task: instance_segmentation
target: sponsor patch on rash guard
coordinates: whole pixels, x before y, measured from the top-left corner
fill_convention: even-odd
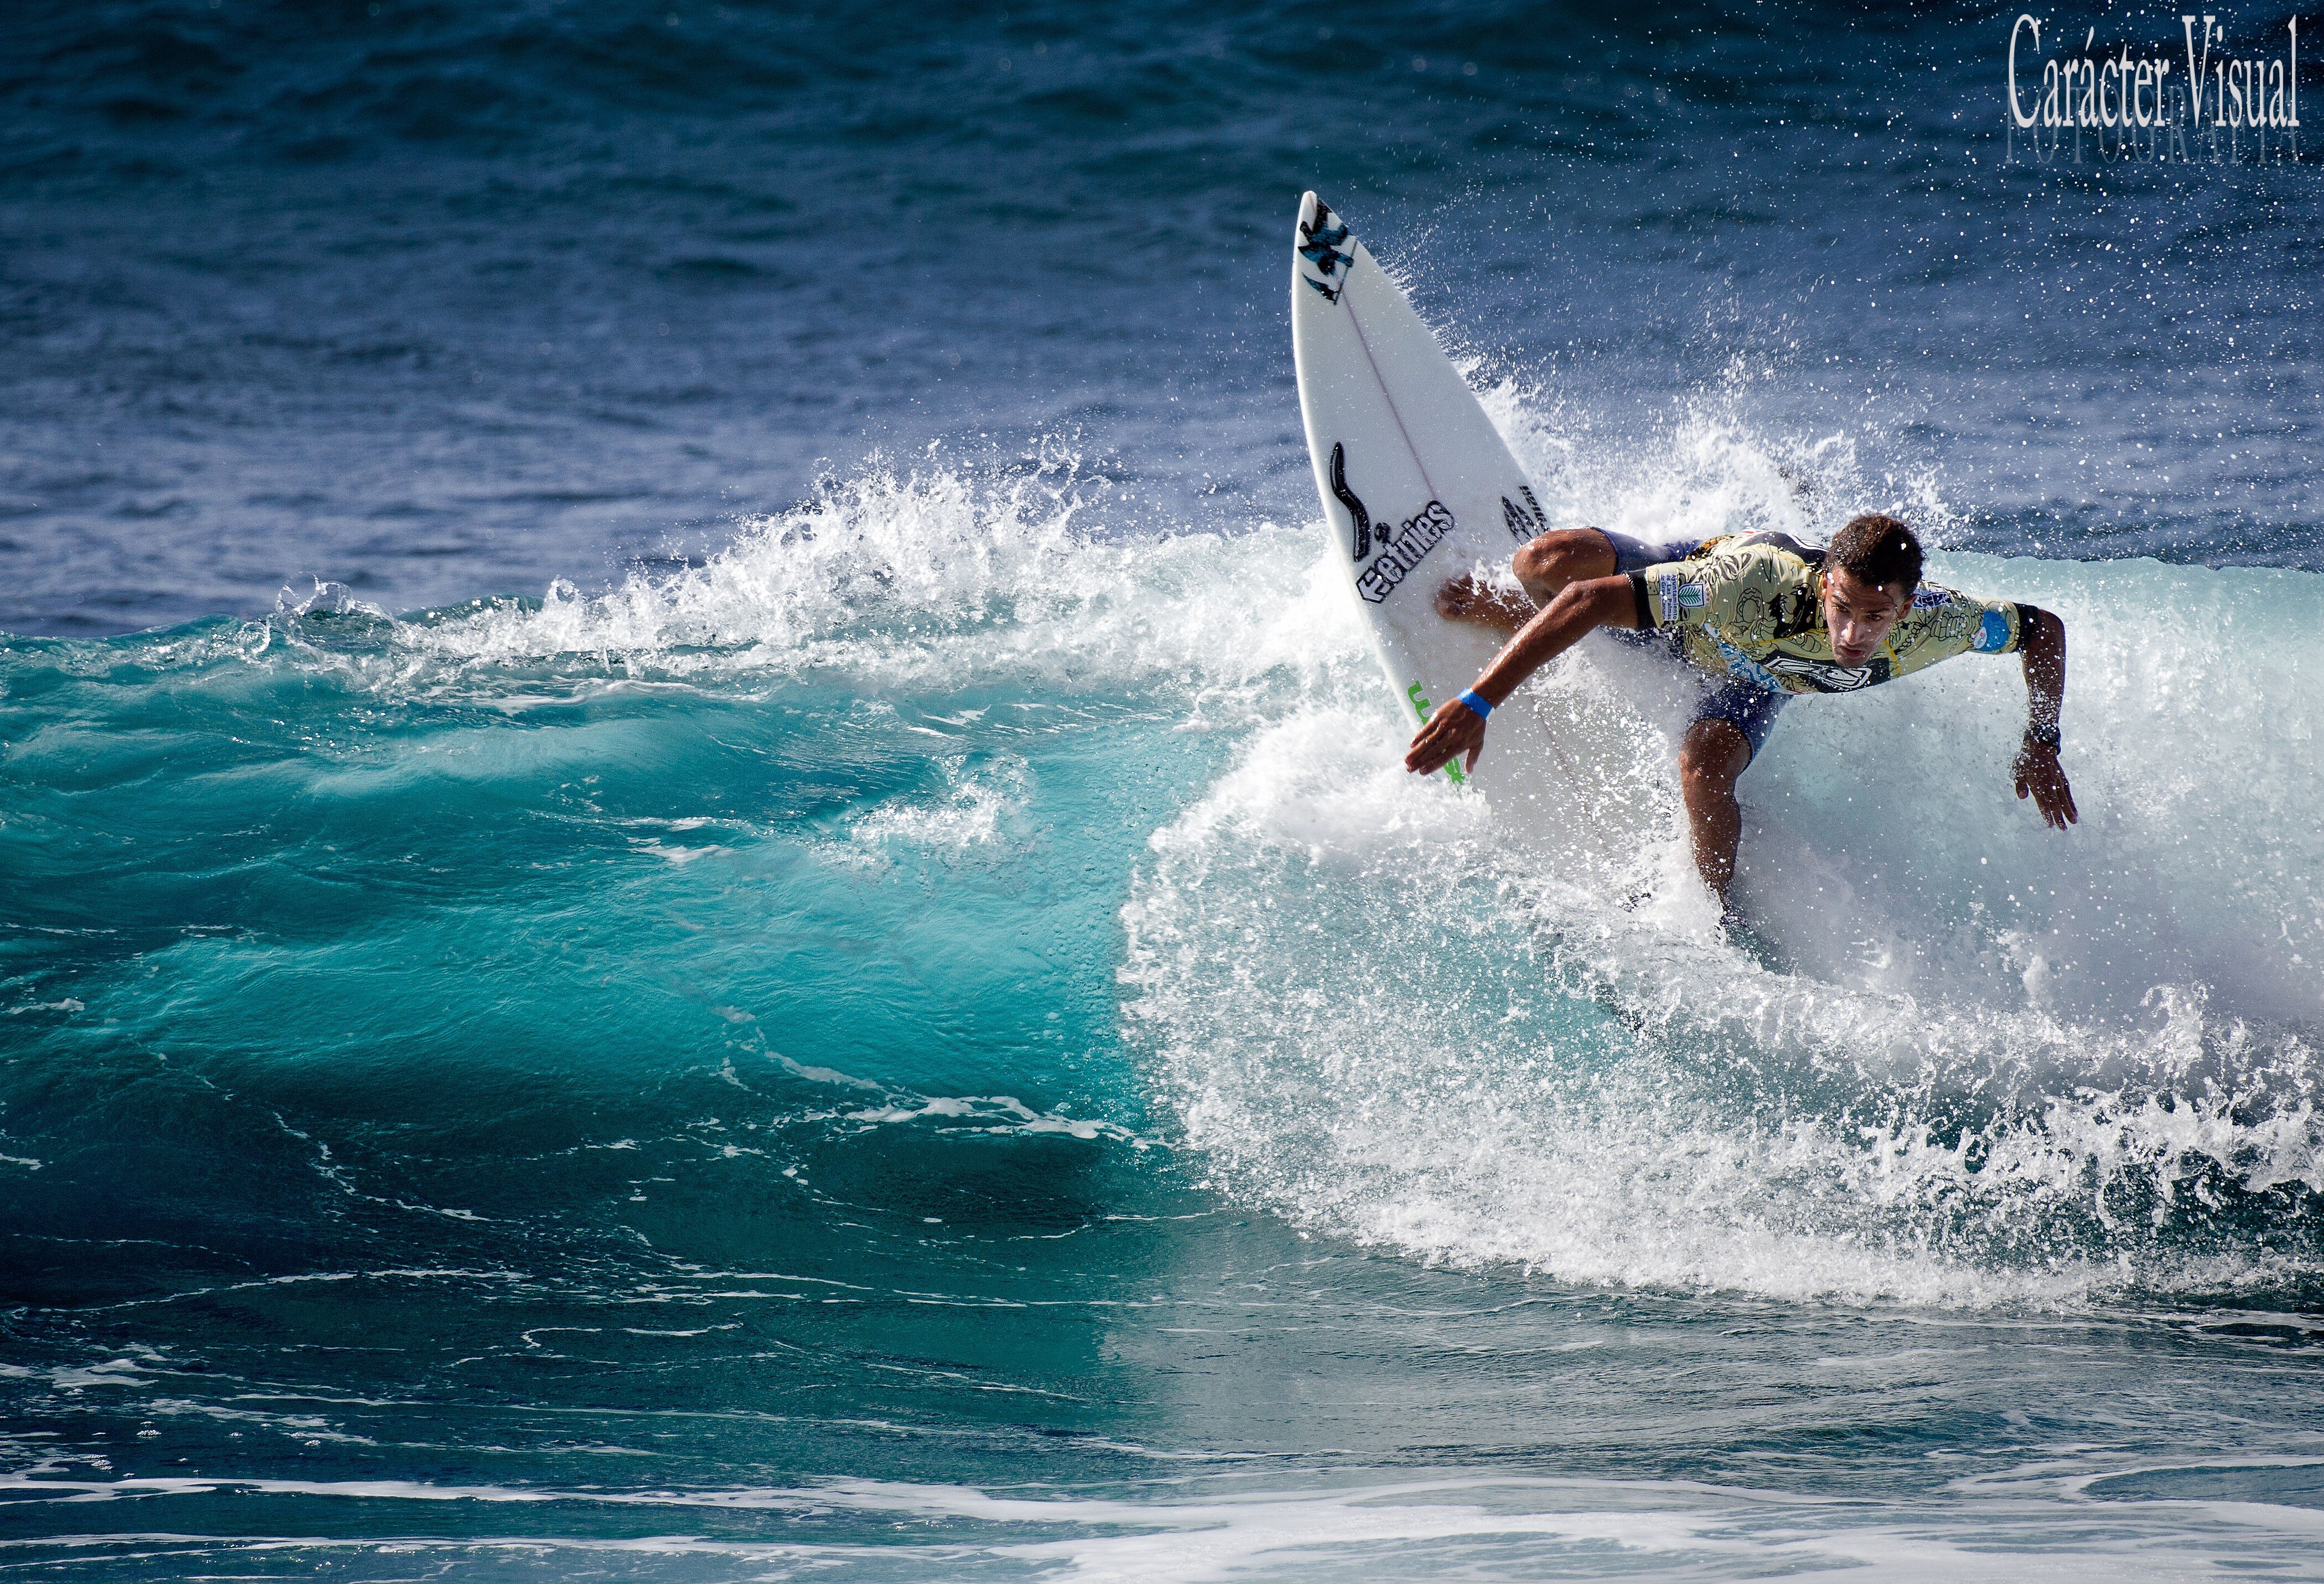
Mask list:
[[[1701,582],[1683,581],[1674,574],[1664,574],[1658,579],[1657,592],[1665,622],[1675,620],[1678,611],[1702,608],[1706,600],[1706,588]]]

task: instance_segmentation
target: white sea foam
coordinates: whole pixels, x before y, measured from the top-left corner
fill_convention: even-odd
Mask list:
[[[848,834],[857,851],[871,857],[894,848],[910,848],[942,857],[963,857],[1007,849],[1003,819],[1024,807],[1030,790],[1030,768],[1020,756],[1009,755],[995,763],[971,767],[965,755],[953,755],[940,763],[949,787],[945,794],[936,799],[902,797],[884,801],[851,822]]]
[[[1482,391],[1483,403],[1528,473],[1553,523],[1592,524],[1655,542],[1692,535],[1767,528],[1818,540],[1828,539],[1850,515],[1886,510],[1906,517],[1931,544],[1943,545],[1960,516],[1925,470],[1898,471],[1868,462],[1862,438],[1848,430],[1773,438],[1756,433],[1741,416],[1742,400],[1762,371],[1738,361],[1652,432],[1609,445],[1594,431],[1594,414],[1548,392],[1504,378]]]
[[[603,1568],[622,1553],[811,1567],[819,1576],[871,1579],[941,1576],[1059,1579],[1104,1584],[1210,1579],[1449,1578],[1582,1574],[1713,1579],[1813,1572],[1885,1581],[2002,1576],[2135,1580],[2237,1576],[2257,1567],[2272,1577],[2316,1578],[2317,1515],[2295,1506],[2250,1501],[2089,1499],[2080,1472],[2054,1469],[1878,1508],[1840,1498],[1685,1481],[1559,1478],[1450,1470],[1400,1481],[1349,1482],[1333,1488],[1277,1489],[1223,1479],[1155,1501],[1022,1487],[1002,1494],[966,1486],[840,1479],[792,1487],[620,1491],[432,1485],[415,1481],[133,1477],[114,1480],[0,1477],[11,1501],[97,1503],[253,1496],[269,1499],[271,1515],[292,1500],[661,1510],[694,1532],[610,1538],[545,1532],[381,1540],[265,1533],[226,1539],[152,1528],[0,1542],[43,1563],[128,1548],[149,1560],[290,1552],[359,1568],[353,1552],[394,1559],[508,1554],[552,1574],[582,1560]],[[781,1515],[794,1532],[779,1541],[706,1538],[698,1529],[710,1513]],[[817,1537],[821,1524],[876,1516],[889,1529],[880,1544]]]
[[[2011,796],[2006,768],[2024,705],[2016,662],[1969,659],[1870,695],[1796,703],[1741,789],[1750,821],[1738,893],[1775,968],[1727,946],[1690,884],[1667,773],[1641,759],[1612,767],[1617,798],[1665,810],[1628,877],[1658,893],[1633,910],[1591,869],[1513,860],[1520,833],[1388,769],[1403,727],[1370,681],[1308,697],[1155,841],[1128,908],[1130,1015],[1222,1184],[1311,1224],[1446,1261],[1519,1263],[1572,1279],[1946,1303],[2052,1302],[2124,1283],[2174,1289],[2269,1284],[2306,1272],[2264,1229],[2324,1189],[2317,1046],[2324,1024],[2324,845],[2312,813],[2324,677],[2307,635],[2324,621],[2324,579],[2298,573],[1939,558],[1934,573],[1979,596],[2024,597],[2061,612],[2072,633],[2067,755],[2085,819],[2061,837]],[[1770,524],[1818,531],[1833,511],[1725,429],[1702,424],[1592,516],[1610,526]],[[1828,445],[1823,478],[1856,478],[1844,446]],[[1602,663],[1577,656],[1546,687]]]
[[[1243,536],[1156,532],[1065,450],[1052,449],[1018,467],[979,472],[927,460],[909,469],[875,463],[790,512],[746,523],[732,544],[701,566],[673,575],[639,573],[594,597],[560,579],[536,606],[498,601],[391,624],[333,600],[288,602],[258,637],[237,636],[232,652],[261,661],[290,653],[383,691],[552,700],[568,687],[675,681],[732,690],[808,680],[882,699],[1036,686],[1045,702],[1068,707],[1162,690],[1240,725],[1250,717],[1252,686],[1283,674],[1314,686],[1321,672],[1358,662],[1364,653],[1304,534],[1267,524]],[[353,619],[374,643],[346,644],[332,625]],[[549,677],[562,687],[512,685]]]
[[[500,699],[646,682],[770,694],[804,683],[933,709],[985,709],[980,692],[1098,722],[1129,713],[1235,736],[1230,766],[1155,834],[1125,910],[1127,1019],[1187,1131],[1230,1191],[1296,1218],[1437,1259],[1517,1262],[1575,1279],[1945,1302],[2058,1301],[2104,1285],[2249,1286],[2297,1272],[2261,1230],[2324,1187],[2315,1051],[2324,1022],[2324,838],[2315,819],[2324,579],[2307,574],[1939,556],[1935,573],[1978,595],[2032,598],[2062,614],[2072,634],[2067,756],[2085,819],[2061,837],[2011,796],[2006,768],[2024,707],[2016,662],[1968,658],[1865,696],[1795,702],[1742,785],[1749,823],[1738,892],[1766,949],[1757,960],[1720,940],[1689,874],[1668,767],[1667,720],[1639,712],[1627,750],[1593,764],[1594,808],[1554,812],[1582,831],[1623,814],[1626,869],[1561,857],[1501,811],[1396,768],[1404,730],[1313,527],[1131,537],[1109,487],[1057,451],[1012,471],[874,468],[747,532],[706,566],[586,597],[561,585],[537,608],[484,607],[372,628],[369,644],[337,644],[293,610],[261,662],[332,665],[379,688]],[[1865,505],[1901,508],[1941,532],[1950,518],[1926,481],[1873,475],[1844,434],[1768,446],[1716,411],[1680,419],[1652,459],[1609,453],[1565,415],[1505,388],[1490,403],[1559,515],[1647,533],[1764,524],[1816,533]],[[899,794],[853,816],[843,845],[864,859],[917,850],[953,862],[1007,848],[1030,768],[953,750],[944,792]],[[1576,655],[1536,684],[1541,718],[1619,726],[1643,661]],[[674,862],[700,846],[651,838]]]

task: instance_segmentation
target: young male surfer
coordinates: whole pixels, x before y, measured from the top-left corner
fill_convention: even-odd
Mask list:
[[[1923,551],[1911,528],[1891,516],[1867,514],[1852,520],[1821,550],[1775,532],[1754,532],[1655,546],[1592,527],[1547,532],[1517,551],[1512,567],[1530,603],[1464,577],[1444,584],[1435,600],[1441,615],[1516,634],[1469,690],[1434,713],[1413,739],[1405,760],[1408,771],[1427,774],[1462,755],[1472,768],[1484,743],[1487,717],[1535,672],[1598,626],[1662,633],[1673,652],[1711,676],[1680,746],[1678,761],[1697,867],[1723,906],[1733,875],[1741,822],[1733,788],[1794,694],[1843,693],[1886,682],[1963,653],[2023,653],[2030,716],[2012,771],[2018,798],[2031,797],[2048,825],[2061,830],[2080,818],[2059,755],[2066,635],[2059,617],[2033,605],[1980,601],[1921,580]]]

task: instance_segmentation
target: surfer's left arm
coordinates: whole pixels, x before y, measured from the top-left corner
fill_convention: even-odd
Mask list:
[[[2021,801],[2030,795],[2048,825],[2061,831],[2080,819],[2068,780],[2059,762],[2060,730],[2065,680],[2066,636],[2061,619],[2039,607],[2020,606],[2020,639],[2029,709],[2026,729],[2013,767],[2015,791]]]
[[[1508,642],[1471,688],[1490,708],[1497,708],[1539,669],[1598,626],[1637,627],[1638,602],[1629,578],[1618,576],[1569,583]],[[1465,768],[1473,769],[1484,740],[1486,722],[1476,711],[1456,698],[1437,709],[1411,741],[1405,761],[1407,771],[1427,774],[1465,755]]]

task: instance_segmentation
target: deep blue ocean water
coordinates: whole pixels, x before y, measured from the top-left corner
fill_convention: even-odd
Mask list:
[[[0,23],[0,1570],[25,1578],[1182,1579],[2324,1577],[2323,505],[2316,493],[2324,134],[2061,138],[2011,129],[2002,13],[1760,5],[1608,15],[1590,7],[498,5],[19,4]],[[1515,857],[1487,809],[1397,771],[1399,719],[1328,569],[1289,362],[1286,241],[1304,187],[1344,212],[1462,358],[1556,518],[1643,531],[1906,514],[1959,585],[2058,609],[2072,633],[2066,751],[2085,820],[2061,839],[2008,795],[2016,668],[1975,662],[1791,711],[1742,786],[1757,954]],[[2177,50],[2177,13],[2043,14],[2046,40]],[[1647,736],[1618,792],[1676,809],[1663,745]],[[2283,53],[2285,13],[2223,15],[2238,54]]]

